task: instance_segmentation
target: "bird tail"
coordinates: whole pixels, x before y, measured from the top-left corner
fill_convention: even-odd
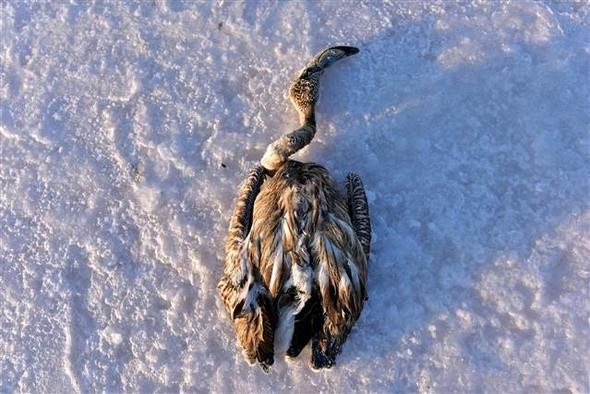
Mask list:
[[[358,48],[346,46],[336,46],[324,50],[317,54],[306,66],[293,81],[289,89],[289,96],[299,115],[301,127],[283,136],[268,146],[261,163],[267,170],[274,171],[281,167],[288,159],[292,155],[310,143],[316,133],[315,106],[319,96],[319,80],[325,69],[340,59],[353,55],[359,52]]]

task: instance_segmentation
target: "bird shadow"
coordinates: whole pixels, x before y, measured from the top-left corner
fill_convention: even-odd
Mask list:
[[[588,55],[566,63],[557,59],[571,50],[565,36],[557,34],[534,41],[521,42],[514,48],[488,47],[469,34],[452,34],[456,42],[445,41],[445,32],[432,30],[432,20],[415,20],[415,29],[431,31],[430,42],[418,51],[410,40],[414,37],[395,28],[360,45],[361,53],[325,73],[318,110],[318,133],[314,142],[303,154],[305,160],[323,163],[340,181],[349,170],[359,173],[366,186],[374,231],[368,283],[370,299],[338,362],[346,368],[369,365],[374,374],[394,380],[416,346],[426,351],[434,331],[446,332],[457,317],[457,310],[480,311],[487,307],[474,288],[486,272],[499,260],[526,260],[538,239],[588,207],[589,186],[585,148],[589,140],[582,126],[589,118],[583,104],[589,88],[575,84],[570,68],[588,66]],[[475,361],[485,369],[510,369],[489,351]],[[403,380],[395,382],[401,388],[406,387]]]

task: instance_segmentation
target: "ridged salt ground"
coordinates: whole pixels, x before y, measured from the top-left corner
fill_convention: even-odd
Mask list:
[[[467,4],[442,1],[381,3],[295,2],[277,4],[165,2],[3,2],[0,6],[0,69],[0,392],[108,391],[323,392],[588,392],[590,300],[589,171],[589,7],[582,2],[522,1],[507,4],[495,1]],[[318,112],[318,133],[314,143],[297,157],[326,165],[339,180],[351,169],[362,175],[370,200],[374,232],[368,284],[370,298],[333,371],[315,374],[308,370],[306,354],[290,365],[278,360],[270,376],[246,365],[235,346],[233,332],[215,293],[228,218],[238,185],[272,139],[296,126],[296,115],[285,96],[290,79],[315,51],[333,44],[356,45],[362,50],[354,62],[335,66],[324,78]]]

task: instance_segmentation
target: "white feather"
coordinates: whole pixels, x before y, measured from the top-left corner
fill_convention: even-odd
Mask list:
[[[294,321],[296,313],[296,304],[291,304],[279,310],[279,318],[276,330],[274,336],[275,354],[284,354],[288,350],[293,336],[294,328]]]

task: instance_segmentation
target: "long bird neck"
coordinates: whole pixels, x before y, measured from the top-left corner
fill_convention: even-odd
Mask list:
[[[301,126],[297,129],[283,136],[268,146],[266,151],[261,161],[262,166],[271,172],[275,171],[285,164],[289,157],[310,143],[316,132],[315,105],[319,96],[319,82],[323,71],[337,60],[357,53],[358,49],[350,47],[333,47],[322,52],[312,59],[293,81],[289,89],[289,95],[292,103],[298,112]]]
[[[316,126],[315,113],[315,106],[308,109],[300,112],[299,116],[300,120],[301,125],[306,125],[311,127],[315,127]]]

